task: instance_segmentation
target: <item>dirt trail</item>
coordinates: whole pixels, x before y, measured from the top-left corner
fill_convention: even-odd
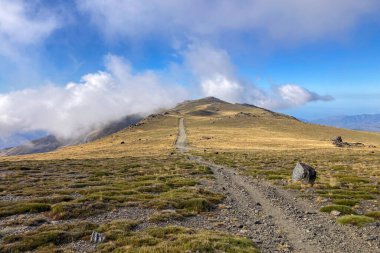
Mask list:
[[[334,219],[327,214],[318,212],[316,207],[312,202],[300,198],[295,194],[263,181],[240,175],[233,169],[214,164],[200,157],[188,155],[189,159],[193,161],[211,168],[215,176],[218,190],[225,194],[230,205],[229,214],[239,221],[243,228],[242,233],[252,238],[263,252],[305,252],[309,253],[320,252],[351,252],[355,253],[364,252],[380,252],[380,228],[377,224],[363,228],[357,228],[336,224]],[[176,146],[181,152],[187,151],[186,131],[183,117],[179,122],[179,133]]]

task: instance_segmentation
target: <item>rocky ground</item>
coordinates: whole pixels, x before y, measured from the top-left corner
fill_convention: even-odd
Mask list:
[[[318,207],[308,200],[299,198],[296,194],[272,185],[262,180],[258,180],[238,174],[236,170],[208,162],[199,157],[188,155],[190,160],[210,167],[214,173],[216,180],[215,188],[227,196],[224,208],[215,219],[226,223],[222,226],[231,232],[236,232],[251,238],[263,252],[380,252],[380,222],[374,223],[361,228],[336,224],[335,220],[327,214],[316,211]],[[182,152],[186,152],[186,133],[183,118],[180,122],[179,141],[177,146]],[[229,224],[232,220],[235,225]]]

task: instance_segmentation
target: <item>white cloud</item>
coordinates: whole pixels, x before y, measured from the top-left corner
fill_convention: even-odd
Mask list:
[[[377,0],[255,0],[239,0],[235,1],[225,0],[216,1],[200,0],[152,0],[148,3],[140,0],[121,1],[117,0],[77,0],[77,6],[83,12],[88,14],[93,22],[109,37],[125,37],[134,38],[154,35],[171,39],[180,36],[225,36],[227,32],[235,32],[254,33],[264,38],[279,41],[296,41],[334,38],[343,34],[354,28],[361,17],[379,16],[380,4]]]
[[[85,75],[80,83],[69,83],[65,87],[53,86],[30,89],[0,95],[0,136],[5,136],[14,133],[41,130],[54,134],[62,138],[74,138],[86,133],[94,127],[98,127],[110,121],[132,114],[145,114],[150,113],[159,108],[171,106],[185,98],[185,93],[182,89],[175,86],[163,85],[159,75],[150,71],[139,73],[133,73],[131,66],[120,57],[109,55],[106,59],[106,71]]]
[[[232,102],[248,103],[263,107],[270,109],[282,109],[290,107],[301,106],[307,103],[315,101],[330,101],[334,99],[330,96],[322,96],[298,85],[294,84],[287,84],[274,87],[269,94],[252,83],[242,81],[238,78],[230,58],[226,51],[212,47],[206,44],[196,44],[191,46],[183,53],[184,59],[184,67],[190,70],[194,75],[200,85],[202,96],[214,96],[227,101]]]
[[[0,55],[4,55],[10,57],[18,56],[18,49],[23,46],[34,45],[40,42],[52,33],[59,25],[57,19],[53,16],[50,13],[31,1],[15,0],[10,1],[6,0],[0,0]]]
[[[314,92],[312,92],[306,89],[296,85],[292,84],[286,84],[281,86],[275,87],[275,91],[281,99],[283,103],[284,103],[289,106],[287,107],[296,106],[300,106],[313,101],[330,101],[334,99],[330,96],[326,95],[327,96],[322,96]]]
[[[183,68],[188,69],[193,75],[201,90],[201,94],[204,96],[214,96],[230,102],[235,102],[239,100],[243,91],[243,88],[238,81],[235,80],[235,70],[227,52],[226,51],[214,48],[206,44],[192,44],[182,53],[184,60],[184,64]]]
[[[225,76],[221,75],[216,75],[212,78],[203,80],[201,82],[202,93],[206,96],[213,96],[221,99],[226,101],[235,102],[240,100],[241,94],[244,90],[242,86],[238,83],[234,81],[227,79]]]

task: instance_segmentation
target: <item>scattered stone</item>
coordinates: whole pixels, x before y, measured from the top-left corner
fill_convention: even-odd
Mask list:
[[[91,239],[90,242],[96,244],[103,242],[105,240],[105,236],[102,234],[95,231],[93,231],[91,235]]]
[[[367,241],[372,241],[377,239],[377,237],[375,236],[366,236],[365,239]]]
[[[342,213],[336,210],[332,210],[330,213],[331,215],[336,216],[340,216],[341,214]]]
[[[125,142],[123,141],[119,144],[125,144]]]
[[[176,210],[172,209],[164,209],[166,210],[162,210],[161,213],[166,214],[175,214],[176,212]]]
[[[295,181],[299,181],[313,185],[315,181],[317,174],[317,173],[314,168],[313,168],[310,166],[303,163],[298,162],[295,167],[292,174],[292,180]]]
[[[242,229],[238,232],[241,234],[245,235],[245,234],[249,233],[249,231],[245,229]]]

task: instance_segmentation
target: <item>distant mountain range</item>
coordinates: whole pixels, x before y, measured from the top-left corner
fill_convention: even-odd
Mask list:
[[[310,123],[320,124],[323,125],[349,129],[365,131],[380,132],[380,114],[361,114],[363,115],[343,116],[338,116],[321,119],[310,121]]]
[[[19,133],[13,134],[9,136],[0,136],[0,150],[3,149],[12,147],[20,145],[29,141],[37,139],[48,135],[46,132],[42,131],[33,131],[31,132],[23,133]]]
[[[38,132],[27,135],[16,135],[12,136],[14,143],[18,143],[23,140],[25,141],[20,145],[16,145],[13,147],[0,150],[0,156],[18,155],[27,154],[40,153],[52,151],[57,149],[63,146],[75,145],[79,144],[93,141],[112,134],[117,132],[131,125],[135,124],[140,121],[143,117],[137,115],[133,115],[125,117],[118,121],[114,121],[110,123],[104,127],[92,131],[78,138],[72,139],[61,139],[53,135],[48,135],[41,132]],[[8,145],[13,142],[8,140],[7,143]],[[31,138],[36,137],[36,140]]]

